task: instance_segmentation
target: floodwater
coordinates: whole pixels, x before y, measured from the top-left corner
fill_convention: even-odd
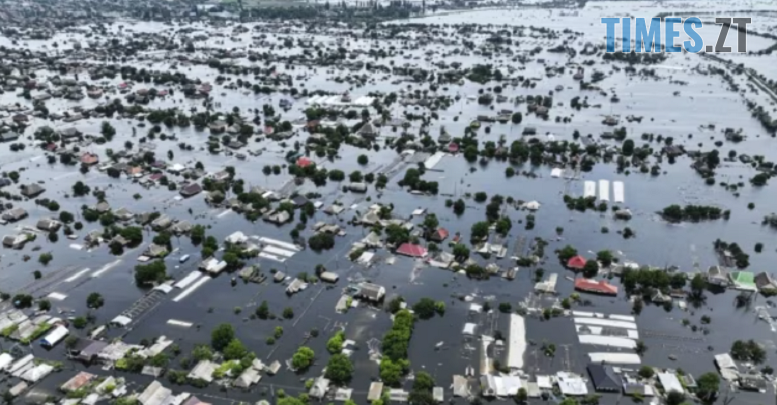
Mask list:
[[[717,263],[711,244],[717,239],[738,243],[750,255],[751,271],[770,271],[775,255],[774,230],[760,225],[762,218],[773,211],[774,188],[741,187],[738,196],[718,185],[708,186],[690,168],[692,160],[686,156],[660,163],[662,174],[617,173],[614,164],[599,163],[576,180],[550,178],[550,168],[525,165],[515,169],[537,175],[505,178],[506,162],[468,163],[459,156],[447,156],[423,178],[440,182],[440,196],[412,196],[396,184],[409,164],[404,164],[379,197],[372,188],[366,196],[341,192],[335,181],[317,189],[310,181],[297,188],[299,193],[317,192],[326,206],[338,200],[347,207],[356,203],[360,212],[374,202],[394,203],[394,212],[404,218],[419,206],[437,214],[442,227],[467,237],[472,223],[484,220],[485,206],[468,199],[466,212],[458,218],[445,205],[446,199],[480,191],[541,203],[534,230],[524,230],[526,211],[508,210],[514,225],[506,241],[510,252],[518,239],[540,237],[550,241],[542,269],[560,275],[557,289],[561,298],[568,296],[573,287],[552,251],[570,243],[586,256],[605,248],[620,252],[621,259],[654,266],[676,265],[685,273]],[[302,272],[312,274],[317,263],[341,275],[336,287],[317,284],[289,298],[278,283],[230,285],[231,275],[221,274],[178,302],[170,300],[181,292],[175,290],[131,327],[124,338],[131,343],[163,334],[176,340],[185,354],[197,344],[209,342],[211,329],[222,322],[234,323],[239,338],[263,360],[286,360],[299,345],[308,345],[319,355],[316,364],[303,377],[284,370],[248,393],[176,387],[207,396],[215,403],[257,399],[269,387],[297,393],[303,385],[297,379],[318,376],[327,359],[325,342],[339,328],[345,327],[346,337],[356,341],[354,398],[363,401],[370,381],[378,377],[378,366],[369,359],[368,341],[381,338],[392,322],[383,310],[361,307],[339,315],[333,311],[347,280],[368,280],[385,286],[389,297],[399,294],[412,304],[425,296],[447,302],[446,316],[418,322],[411,341],[412,370],[428,370],[447,391],[452,374],[463,374],[465,366],[477,367],[478,341],[465,339],[461,332],[465,322],[479,323],[479,333],[509,330],[507,315],[468,314],[468,305],[457,297],[470,294],[476,301],[511,302],[514,307],[532,292],[535,268],[521,269],[513,282],[497,278],[476,282],[444,270],[421,266],[409,258],[397,257],[394,265],[384,263],[390,254],[379,250],[377,264],[367,268],[351,263],[346,256],[351,244],[365,236],[364,229],[345,226],[357,210],[346,210],[339,218],[347,232],[331,251],[318,254],[307,249],[283,263],[260,259],[252,261],[266,272],[274,268],[292,276]],[[609,76],[598,84],[608,95],[580,90],[568,66],[566,74],[545,79],[545,66],[564,66],[573,61],[564,54],[542,53],[544,64],[532,59],[520,66],[507,55],[447,57],[468,66],[486,62],[501,66],[514,65],[524,77],[543,77],[533,89],[506,86],[507,96],[546,95],[560,85],[550,116],[572,116],[571,123],[547,122],[527,114],[520,125],[485,123],[478,136],[481,145],[505,136],[509,145],[527,125],[536,127],[540,138],[550,135],[571,142],[573,130],[595,137],[609,129],[600,123],[606,115],[618,115],[638,146],[642,132],[670,137],[690,150],[711,150],[724,127],[741,128],[748,138],[744,143],[720,146],[721,157],[730,151],[770,157],[773,140],[749,114],[741,95],[727,91],[718,76],[702,75],[694,68],[711,63],[697,55],[673,54],[660,66],[655,66],[655,77],[630,76],[612,67],[624,65],[598,61],[586,74],[598,69]],[[32,271],[41,270],[45,278],[58,281],[35,296],[56,292],[67,295],[63,301],[52,301],[54,308],[84,313],[87,294],[98,290],[106,299],[106,306],[93,312],[99,325],[121,313],[146,292],[134,286],[133,271],[140,249],[113,258],[104,246],[87,251],[73,249],[65,237],[52,244],[42,235],[22,251],[2,250],[0,282],[4,291],[14,292],[33,282]],[[49,166],[41,151],[28,145],[24,152],[0,151],[3,172],[24,169],[20,183],[43,181],[47,191],[42,197],[58,200],[63,210],[78,212],[82,204],[96,204],[95,197],[65,197],[76,180],[105,190],[112,208],[126,207],[135,212],[158,210],[174,218],[208,225],[208,233],[220,240],[235,231],[288,241],[293,224],[277,227],[263,222],[249,223],[240,214],[207,207],[201,195],[182,201],[165,188],[147,190],[126,179],[111,179],[94,169],[84,176],[77,167]],[[649,347],[642,364],[681,369],[696,375],[713,370],[712,354],[727,351],[732,341],[747,336],[774,349],[773,334],[753,311],[734,307],[734,291],[717,295],[709,294],[705,308],[687,312],[648,305],[637,319],[642,338]],[[590,2],[576,15],[561,15],[572,10],[518,9],[443,14],[395,23],[457,24],[483,22],[512,25],[536,25],[559,30],[568,28],[583,35],[569,37],[576,47],[603,41],[604,27],[597,21],[604,16],[651,16],[666,10],[689,10],[695,3],[656,5],[652,2]],[[263,155],[242,160],[199,150],[207,141],[208,131],[162,128],[164,133],[175,133],[177,140],[153,140],[157,157],[164,160],[169,149],[175,154],[170,163],[203,163],[209,173],[231,165],[246,184],[277,190],[293,179],[287,174],[264,176],[262,166],[284,164],[285,149],[273,141],[250,142],[246,150],[265,149]],[[560,347],[555,358],[545,358],[536,346],[530,346],[525,357],[526,372],[549,373],[563,369],[584,373],[588,351],[607,351],[578,345],[571,317],[545,321],[527,316],[527,340],[538,344],[546,340]],[[582,196],[583,181],[600,179],[625,183],[625,203],[618,206],[632,210],[634,218],[627,222],[614,220],[610,213],[568,211],[562,195]],[[345,70],[278,65],[278,71],[308,77],[294,85],[357,96],[374,91],[398,91],[382,73],[360,88],[332,80],[349,74]],[[464,86],[447,86],[438,93],[462,97],[429,126],[429,134],[435,139],[443,125],[455,137],[478,115],[494,111],[467,99],[484,87],[468,81]],[[395,161],[394,150],[367,151],[344,145],[336,161],[314,158],[323,168],[379,173]],[[731,220],[669,225],[654,213],[671,204],[715,205],[731,210]],[[217,88],[211,93],[224,112],[236,107],[246,116],[266,102],[277,106],[283,95],[258,96]],[[172,239],[175,252],[166,259],[168,274],[178,280],[197,268],[199,250],[185,237]],[[138,121],[113,119],[118,134],[112,142],[81,148],[105,156],[106,149],[120,150],[128,139],[136,145],[149,127],[132,130]],[[586,297],[592,304],[583,310],[628,315],[632,306],[622,295],[617,298]],[[746,183],[755,171],[737,162],[724,162],[716,175],[717,182]],[[264,299],[275,315],[292,306],[296,318],[279,322],[246,319]],[[25,135],[46,124],[56,128],[74,126],[86,134],[98,134],[102,120],[93,119],[67,124],[36,119]],[[431,69],[423,54],[436,45],[412,46],[392,60]],[[177,90],[175,96],[153,100],[147,108],[202,108],[201,101],[185,99]],[[238,35],[239,41],[214,36],[198,46],[241,48],[252,46],[251,33]],[[179,65],[180,72],[214,83],[219,72],[202,65]],[[773,76],[775,71],[760,63],[768,57],[731,55],[732,60]],[[99,103],[92,99],[75,102],[53,99],[46,104],[53,113]],[[526,37],[521,40],[522,49],[551,48],[562,40]],[[22,224],[30,225],[51,213],[29,201],[20,203],[31,215]],[[702,313],[712,317],[708,336],[681,325],[683,318],[698,326]],[[157,32],[170,27],[147,22],[122,24],[136,32]],[[161,53],[158,60],[138,61],[138,67],[155,70],[171,67]],[[573,111],[568,101],[577,95],[600,107]],[[325,39],[300,32],[296,34],[268,34],[268,42],[279,43],[286,37]],[[303,116],[304,97],[282,116],[290,121]],[[47,267],[37,264],[36,244],[55,258]],[[264,342],[276,325],[284,326],[284,336],[272,346]],[[763,396],[739,393],[736,403],[759,403]],[[515,265],[506,259],[474,258],[483,264],[494,262],[505,268]],[[715,2],[712,11],[740,10],[734,3]],[[350,38],[349,47],[368,50],[371,41]],[[0,96],[0,105],[21,102],[12,91]],[[771,43],[757,36],[750,41],[751,50],[768,47]],[[85,40],[77,34],[60,34],[53,40],[68,45],[68,39]],[[44,387],[68,379],[71,372],[47,378]],[[398,117],[415,108],[394,105],[391,115]],[[533,298],[533,305],[549,307],[554,298]],[[626,240],[617,232],[629,226],[637,236]],[[167,324],[170,319],[194,323],[190,329]],[[371,162],[364,168],[356,163],[358,154],[367,154]],[[61,274],[76,274],[87,268],[75,281],[61,281]],[[307,224],[334,219],[318,212]],[[196,146],[194,152],[179,151],[178,141]],[[642,123],[625,123],[626,115],[644,116]],[[51,41],[27,41],[28,47],[50,46]],[[307,341],[304,335],[316,327],[321,336]],[[524,109],[524,105],[496,104],[494,108]],[[752,252],[757,241],[766,245],[762,254]],[[131,376],[138,386],[151,380],[146,377]],[[100,225],[86,223],[80,237]],[[388,40],[382,46],[402,46],[402,40]],[[760,2],[752,8],[775,8],[772,3]],[[187,253],[193,258],[179,266],[178,258]],[[3,231],[10,235],[19,224],[8,224]],[[768,96],[747,94],[768,104]],[[559,241],[555,237],[558,226],[565,228]],[[602,403],[615,403],[615,397],[604,396]],[[61,349],[54,349],[47,357],[61,356]],[[305,142],[304,134],[286,142]],[[50,77],[52,72],[39,71],[38,78]],[[613,93],[620,98],[619,104],[608,101]],[[717,33],[704,31],[705,42]],[[716,131],[700,128],[714,123]],[[24,253],[33,259],[23,263]]]

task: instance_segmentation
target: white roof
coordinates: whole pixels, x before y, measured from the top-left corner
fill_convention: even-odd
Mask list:
[[[236,244],[237,243],[243,243],[248,240],[248,237],[240,231],[237,231],[231,234],[232,235],[227,236],[225,240],[230,243]]]
[[[641,360],[640,356],[634,353],[617,353],[599,352],[589,353],[590,362],[594,363],[617,364],[633,365],[637,365],[641,364]]]
[[[616,320],[594,318],[582,317],[575,317],[574,320],[575,324],[582,324],[600,326],[604,326],[616,328],[632,329],[637,330],[637,326],[635,322]]]
[[[714,356],[717,366],[721,369],[737,369],[737,366],[732,358],[729,353],[719,354]]]
[[[539,388],[544,389],[552,389],[553,385],[552,381],[551,380],[551,376],[543,375],[539,375],[535,378],[537,378],[537,384]]]
[[[516,376],[493,376],[494,387],[496,396],[501,397],[512,396],[517,395],[518,390],[523,386],[522,383],[521,378]]]
[[[578,335],[581,344],[589,344],[612,347],[632,349],[636,349],[636,341],[627,337],[608,336],[592,335]]]
[[[510,369],[523,369],[523,357],[527,347],[526,340],[526,330],[524,318],[517,314],[511,314],[510,317],[509,342],[508,350],[507,365]]]
[[[658,373],[657,377],[667,393],[671,391],[676,391],[684,394],[684,389],[682,385],[676,375],[671,373]]]
[[[475,330],[477,325],[474,323],[466,323],[464,326],[463,330],[463,334],[468,335],[473,335],[475,334]]]
[[[585,381],[583,381],[580,377],[570,373],[560,372],[557,375],[557,382],[561,391],[564,395],[577,396],[584,396],[588,393]]]
[[[25,366],[33,361],[34,357],[32,354],[30,354],[18,360],[10,366],[9,365],[8,372],[12,374],[13,374],[24,367]]]
[[[54,367],[46,363],[42,363],[38,365],[29,369],[23,374],[21,375],[21,379],[30,382],[36,382],[42,379],[52,372],[54,371]]]
[[[188,375],[188,378],[195,379],[201,379],[207,382],[211,382],[213,379],[212,375],[218,366],[218,365],[208,360],[201,360]]]
[[[61,325],[59,325],[42,339],[41,344],[51,347],[55,345],[63,339],[69,334],[68,328]]]
[[[482,312],[483,309],[482,305],[475,303],[471,303],[469,308],[470,312]]]
[[[116,317],[110,322],[117,324],[121,326],[125,326],[132,322],[132,319],[128,317],[123,315],[120,315]]]
[[[562,176],[563,172],[564,171],[560,168],[555,168],[551,170],[551,177],[557,178]]]
[[[159,405],[163,404],[168,397],[172,394],[172,391],[168,389],[163,386],[157,381],[153,381],[141,394],[138,398],[138,401],[143,405]]]
[[[526,203],[521,207],[531,210],[538,210],[540,207],[540,203],[536,201],[531,201]]]
[[[3,353],[1,354],[0,355],[0,370],[5,370],[13,361],[13,356],[7,353]]]

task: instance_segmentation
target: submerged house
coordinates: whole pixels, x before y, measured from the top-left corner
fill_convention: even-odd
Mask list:
[[[3,246],[14,249],[22,249],[28,240],[28,235],[22,233],[17,235],[10,235],[3,237],[2,242]]]
[[[723,287],[727,286],[729,282],[728,276],[728,272],[725,268],[715,265],[717,266],[709,266],[707,273],[707,281],[708,283],[719,287]]]
[[[767,295],[777,293],[777,283],[767,272],[762,272],[757,274],[754,279],[756,286],[760,292],[767,294]]]
[[[436,230],[430,235],[429,239],[435,242],[440,243],[444,241],[449,235],[449,231],[444,228],[439,228]]]
[[[34,198],[40,195],[46,191],[43,187],[37,184],[34,183],[30,184],[21,186],[21,194],[25,197],[30,198]]]
[[[729,273],[729,278],[735,289],[749,291],[756,291],[757,289],[755,281],[754,273],[746,271],[736,271]]]
[[[191,183],[181,188],[180,193],[184,198],[188,198],[198,194],[202,191],[202,187],[197,183]]]
[[[591,381],[596,391],[603,392],[621,392],[622,383],[621,379],[615,372],[613,366],[598,364],[588,364],[587,370],[591,378]]]
[[[579,255],[573,257],[568,260],[567,265],[568,268],[576,270],[582,270],[584,267],[587,261],[584,257],[583,257]]]
[[[47,232],[56,232],[60,228],[61,224],[60,222],[53,219],[44,218],[37,221],[36,227],[41,230]]]
[[[381,301],[384,297],[386,293],[385,287],[378,285],[366,282],[361,284],[358,292],[357,293],[358,296],[370,301],[375,302]]]
[[[581,278],[577,278],[574,283],[575,290],[585,292],[604,295],[616,296],[618,292],[618,287],[610,284],[603,280],[598,281],[587,279]]]
[[[422,246],[414,244],[408,243],[404,243],[397,248],[396,253],[407,256],[417,258],[422,258],[427,256],[428,252],[426,248]]]
[[[28,215],[27,211],[22,208],[18,207],[5,212],[2,215],[2,219],[9,222],[15,222],[20,220],[24,218]]]

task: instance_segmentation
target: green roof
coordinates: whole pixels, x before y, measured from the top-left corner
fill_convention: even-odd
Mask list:
[[[736,271],[730,273],[731,281],[740,286],[753,287],[755,286],[754,277],[754,273],[745,271]]]

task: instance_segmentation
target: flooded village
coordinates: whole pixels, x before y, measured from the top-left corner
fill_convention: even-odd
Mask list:
[[[774,2],[693,1],[309,2],[2,2],[0,41],[0,393],[8,404],[196,405],[201,404],[411,404],[513,402],[520,404],[766,404],[775,401],[777,303],[775,190],[769,179],[777,173],[770,154],[777,131],[776,6]],[[747,53],[606,53],[602,17],[700,17],[706,44],[716,41],[715,15],[751,17]]]

